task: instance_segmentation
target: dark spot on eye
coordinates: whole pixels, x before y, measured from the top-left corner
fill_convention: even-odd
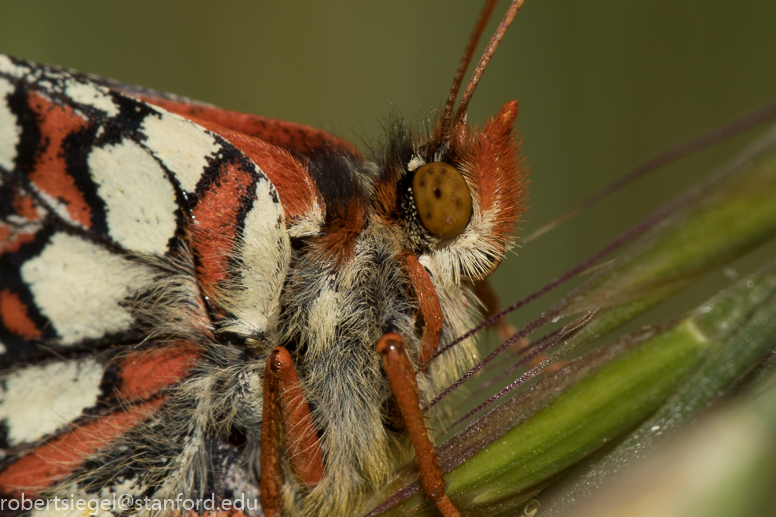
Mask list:
[[[452,238],[459,234],[466,228],[472,213],[471,194],[465,179],[453,166],[443,162],[433,162],[422,166],[415,172],[413,180],[412,193],[423,227],[432,235],[443,238]]]

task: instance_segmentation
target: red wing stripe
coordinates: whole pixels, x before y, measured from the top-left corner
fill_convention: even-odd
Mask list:
[[[71,108],[53,103],[42,95],[31,91],[28,98],[29,107],[37,118],[40,135],[39,145],[33,170],[29,174],[29,178],[33,185],[50,200],[60,216],[87,229],[92,228],[92,211],[75,182],[74,178],[68,174],[63,144],[67,136],[83,131],[89,123]]]
[[[91,78],[53,67],[18,60],[5,55],[0,55],[0,73],[10,78],[23,81],[41,91],[46,91],[63,98],[67,98],[71,104],[77,104],[90,111],[98,110],[100,114],[112,117],[117,115],[119,110],[112,98],[108,89],[102,85],[98,84]]]
[[[218,172],[207,177],[208,183],[200,186],[201,192],[192,213],[193,218],[189,233],[192,247],[198,259],[197,276],[203,291],[221,310],[234,316],[228,320],[229,331],[244,335],[255,335],[264,331],[271,316],[277,309],[279,296],[290,257],[290,243],[285,227],[283,210],[277,192],[262,171],[257,172],[254,163],[240,155],[238,160],[222,163]],[[229,297],[221,296],[228,290]]]
[[[6,468],[0,475],[0,493],[19,495],[22,491],[26,495],[35,494],[61,481],[91,455],[110,444],[115,439],[140,422],[148,418],[165,403],[165,399],[161,398],[134,407],[124,412],[115,413],[83,425],[39,447]]]
[[[25,176],[40,207],[15,203],[16,212],[30,220],[36,220],[42,208],[49,208],[66,223],[89,231],[103,241],[111,240],[126,249],[143,253],[165,254],[178,226],[179,204],[182,200],[175,188],[175,180],[153,153],[138,142],[142,141],[149,146],[158,144],[158,125],[163,115],[133,99],[123,99],[121,119],[113,119],[89,109],[97,105],[104,107],[106,113],[119,114],[118,107],[107,93],[101,92],[97,86],[82,82],[69,75],[47,71],[43,68],[35,71],[44,78],[26,77],[19,81],[13,94],[8,96],[5,106],[18,121],[21,132],[13,174],[20,179]],[[137,126],[143,121],[151,128],[149,134],[138,134]],[[161,146],[166,158],[172,157],[169,146]],[[49,87],[39,83],[45,79],[60,86]],[[190,128],[194,125],[178,117],[170,115]],[[27,188],[21,180],[16,189]],[[204,135],[205,131],[195,127],[194,131]],[[197,180],[202,174],[201,166],[196,175]],[[205,135],[213,142],[212,135]]]
[[[17,214],[28,221],[32,222],[37,221],[41,218],[41,211],[31,196],[23,194],[17,191],[14,196],[13,207],[16,213]]]
[[[207,187],[200,197],[196,206],[192,211],[194,219],[192,227],[192,243],[195,251],[200,258],[198,276],[206,293],[214,297],[216,285],[229,277],[229,258],[232,254],[237,234],[237,225],[241,222],[238,217],[244,210],[244,204],[250,200],[254,177],[239,166],[226,162],[221,168],[215,181]]]
[[[316,215],[321,213],[313,181],[296,157],[265,142],[255,142],[250,156],[194,120],[122,94],[129,91],[78,74],[0,56],[0,80],[8,92],[0,101],[5,109],[0,115],[19,131],[15,153],[6,160],[14,165],[10,177],[16,184],[5,184],[0,202],[7,203],[7,191],[24,188],[28,179],[38,211],[61,217],[68,232],[53,229],[52,218],[41,219],[40,228],[28,229],[37,236],[31,246],[22,245],[24,237],[9,227],[0,227],[4,265],[14,282],[0,278],[0,290],[8,286],[15,292],[19,282],[32,300],[20,298],[50,323],[43,334],[56,332],[57,344],[74,345],[135,330],[133,316],[126,301],[154,285],[156,270],[127,266],[124,251],[167,256],[181,237],[189,236],[196,259],[198,281],[205,294],[216,299],[216,305],[245,325],[232,331],[248,334],[261,333],[277,305],[277,288],[291,252],[279,194],[272,181],[252,161],[261,155],[267,169],[277,169],[278,182],[284,186],[292,213],[303,213],[313,207]],[[299,126],[268,123],[268,134],[308,144],[317,150],[347,145],[322,132]],[[251,287],[226,300],[218,300],[228,279]],[[260,119],[248,117],[234,127],[257,129]],[[227,124],[239,119],[212,109],[209,113]],[[268,250],[278,250],[278,260],[265,266]],[[16,210],[31,214],[36,207],[21,204]],[[68,226],[72,225],[89,230],[88,237]],[[223,128],[240,141],[241,133]],[[267,272],[255,275],[256,265]],[[316,227],[305,220],[304,229]]]
[[[314,181],[305,167],[286,150],[254,137],[221,126],[207,120],[193,120],[224,138],[248,156],[253,162],[257,164],[270,180],[277,190],[287,219],[292,219],[305,214],[312,209],[324,205]]]
[[[0,291],[0,320],[5,328],[12,333],[28,340],[40,339],[43,334],[28,314],[28,307],[22,302],[17,293],[12,292],[8,289],[4,289]]]
[[[117,394],[120,398],[131,401],[151,398],[164,388],[179,382],[187,376],[200,355],[190,346],[182,346],[133,352],[124,357],[119,367],[119,377],[121,382],[117,389]]]
[[[344,152],[354,157],[362,156],[351,144],[324,131],[307,126],[290,122],[231,111],[214,107],[178,101],[145,95],[141,95],[141,99],[187,118],[203,121],[212,122],[222,127],[261,139],[275,146],[291,150],[293,152],[305,155],[323,150]]]
[[[6,253],[13,253],[18,252],[22,245],[30,243],[35,240],[35,233],[31,232],[17,232],[15,228],[9,225],[0,222],[0,256]]]

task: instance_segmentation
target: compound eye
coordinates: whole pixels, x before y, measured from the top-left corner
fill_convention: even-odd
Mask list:
[[[418,212],[421,224],[431,235],[441,238],[451,238],[457,236],[466,228],[472,213],[472,203],[470,190],[463,176],[452,166],[443,162],[432,162],[424,165],[416,170],[413,180],[412,189],[415,206]]]

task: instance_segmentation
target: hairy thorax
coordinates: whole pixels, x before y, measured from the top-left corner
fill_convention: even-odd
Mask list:
[[[325,260],[314,246],[301,243],[294,249],[282,296],[279,331],[281,343],[292,352],[303,390],[313,410],[313,417],[320,436],[327,472],[321,484],[306,497],[304,507],[327,508],[333,516],[358,501],[365,489],[380,487],[411,449],[402,429],[395,405],[375,345],[382,335],[393,331],[403,337],[412,363],[418,367],[424,322],[418,311],[418,296],[400,258],[405,246],[403,234],[375,217],[367,220],[354,243],[351,257],[347,261]],[[470,321],[468,295],[462,284],[452,285],[440,282],[437,286],[445,318],[440,344],[444,345],[466,328]],[[445,365],[435,364],[419,377],[422,400],[429,401],[450,376],[457,375],[475,355],[467,344],[444,359]]]

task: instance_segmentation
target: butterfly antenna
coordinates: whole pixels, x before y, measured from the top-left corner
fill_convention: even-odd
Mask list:
[[[460,121],[465,113],[472,96],[482,75],[505,33],[514,19],[517,13],[524,3],[524,0],[513,0],[510,6],[485,50],[464,93],[453,120],[453,125],[457,125]]]
[[[470,64],[475,50],[485,28],[499,0],[487,0],[475,24],[475,26],[471,34],[464,53],[458,66],[444,109],[441,128],[443,133],[442,138],[442,142],[448,138],[454,105],[462,83],[464,75]]]

